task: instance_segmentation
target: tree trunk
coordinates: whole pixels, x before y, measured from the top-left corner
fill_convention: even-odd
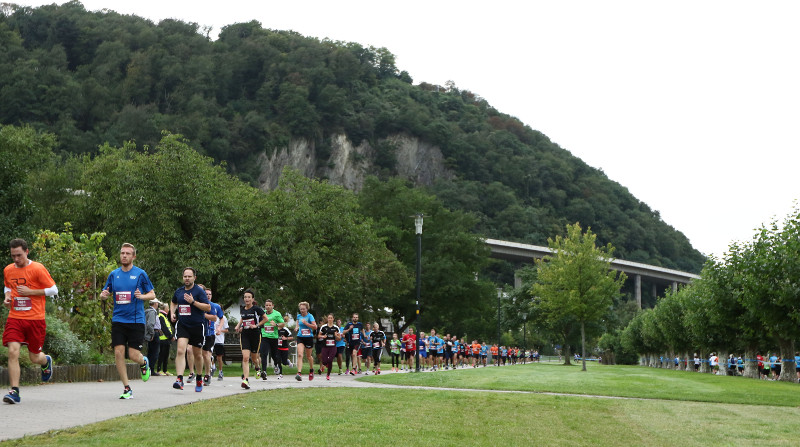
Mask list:
[[[585,326],[584,322],[581,322],[581,333],[582,353],[581,357],[582,363],[582,371],[586,371],[586,363],[585,342]]]
[[[758,362],[756,358],[756,352],[754,348],[750,347],[745,349],[744,367],[744,371],[743,373],[744,377],[755,379],[760,379],[760,373],[758,369]]]
[[[794,341],[790,339],[779,339],[782,362],[781,363],[781,372],[779,377],[779,381],[797,382],[797,377],[795,369],[794,357],[795,351]]]
[[[701,360],[700,367],[700,372],[703,373],[709,373],[710,371],[710,366],[706,352],[707,351],[701,350],[700,351],[699,355]]]
[[[571,360],[570,358],[572,353],[571,352],[570,345],[566,343],[565,342],[563,350],[564,356],[564,365],[568,366],[572,366]]]
[[[721,375],[727,375],[728,352],[724,351],[720,351],[717,353],[718,361],[718,370]]]

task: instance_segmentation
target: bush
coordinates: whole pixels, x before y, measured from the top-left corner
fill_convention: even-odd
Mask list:
[[[83,364],[88,363],[90,356],[89,343],[83,341],[70,329],[69,324],[54,316],[47,315],[46,320],[47,328],[45,341],[43,351],[50,355],[60,364]]]

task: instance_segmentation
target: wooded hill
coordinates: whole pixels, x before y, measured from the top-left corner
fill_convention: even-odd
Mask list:
[[[476,232],[488,237],[545,245],[548,237],[563,233],[566,223],[579,222],[597,234],[599,244],[612,243],[619,258],[699,273],[704,258],[681,233],[662,221],[659,215],[617,183],[549,140],[544,134],[493,108],[484,98],[454,85],[414,84],[410,74],[396,68],[394,57],[388,49],[307,37],[288,31],[266,30],[257,21],[226,26],[214,42],[197,24],[165,19],[157,24],[139,17],[121,15],[112,11],[89,12],[78,2],[32,8],[4,4],[0,14],[0,124],[28,125],[57,135],[59,150],[73,154],[93,153],[104,141],[115,147],[134,139],[139,147],[156,145],[164,129],[184,135],[204,154],[224,162],[230,172],[258,187],[259,158],[287,148],[292,140],[303,139],[315,146],[318,166],[327,165],[332,136],[345,135],[356,145],[366,142],[373,148],[370,168],[383,179],[397,175],[396,147],[386,137],[405,134],[439,147],[451,175],[425,187],[451,208],[467,211],[479,217]]]

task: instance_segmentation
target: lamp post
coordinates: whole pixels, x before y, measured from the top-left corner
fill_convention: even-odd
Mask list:
[[[523,351],[526,350],[527,346],[526,341],[526,331],[527,313],[525,312],[524,311],[521,315],[523,319]]]
[[[501,316],[500,312],[501,308],[501,304],[502,288],[497,288],[497,346],[499,350],[501,343],[501,339],[500,320]]]
[[[421,287],[421,241],[423,222],[423,214],[419,213],[414,216],[415,220],[415,227],[417,239],[416,278],[416,297],[417,329],[417,337],[419,337],[421,326],[421,307],[420,303]],[[415,371],[420,372],[419,347],[419,342],[416,341],[417,346],[415,346]]]

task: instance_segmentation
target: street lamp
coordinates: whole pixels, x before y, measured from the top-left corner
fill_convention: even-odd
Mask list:
[[[501,308],[501,304],[502,288],[497,288],[497,346],[499,351],[501,344],[501,336],[500,323],[501,313],[500,315]]]
[[[416,297],[417,329],[417,337],[419,337],[421,326],[420,299],[421,291],[421,242],[423,223],[423,214],[419,213],[414,216],[415,220],[415,227],[417,239],[416,277]],[[415,371],[420,372],[419,347],[419,343],[417,340],[415,359]]]

